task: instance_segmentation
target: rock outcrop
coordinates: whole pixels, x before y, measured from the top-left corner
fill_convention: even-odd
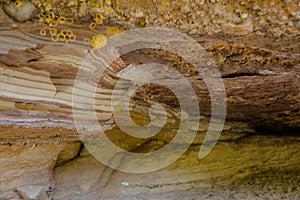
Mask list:
[[[80,15],[76,23],[59,23],[54,28],[52,21],[48,23],[44,17],[40,22],[28,21],[24,23],[13,22],[1,11],[0,20],[0,199],[175,199],[212,199],[221,197],[225,199],[265,198],[270,199],[299,199],[299,190],[300,170],[299,166],[300,94],[300,40],[298,26],[299,11],[294,8],[298,6],[294,1],[279,1],[278,6],[268,1],[258,1],[256,6],[244,1],[239,2],[239,6],[213,1],[195,1],[175,10],[179,6],[164,0],[157,4],[156,12],[150,2],[148,14],[136,1],[132,1],[132,5],[136,5],[134,10],[124,8],[123,2],[113,1],[106,2],[106,9],[112,8],[117,12],[108,17],[108,26],[98,26],[89,30],[86,22],[96,9],[89,3],[78,4],[72,1],[64,2],[69,9],[57,9],[59,14],[70,12],[75,16]],[[139,138],[128,135],[117,124],[111,109],[111,95],[123,99],[122,93],[133,81],[125,79],[121,88],[116,87],[121,72],[131,66],[136,66],[133,75],[142,78],[144,74],[138,70],[137,66],[152,62],[158,62],[178,71],[190,82],[197,96],[201,113],[200,124],[191,128],[191,132],[197,130],[197,134],[188,150],[175,162],[160,170],[149,173],[133,174],[118,171],[108,167],[97,160],[85,145],[79,130],[80,125],[86,123],[88,118],[77,118],[74,122],[74,113],[93,110],[97,111],[94,116],[107,137],[118,147],[136,153],[153,152],[168,145],[175,138],[182,116],[191,117],[180,111],[180,105],[173,94],[167,89],[154,84],[139,88],[131,99],[130,115],[138,125],[146,125],[150,122],[149,107],[156,102],[164,106],[169,121],[162,131],[150,138]],[[214,149],[203,159],[198,158],[199,148],[210,144],[205,139],[212,113],[210,105],[213,100],[210,95],[204,77],[186,60],[165,50],[143,49],[130,52],[115,60],[103,72],[103,77],[96,80],[92,78],[97,75],[89,63],[97,63],[97,56],[87,61],[87,56],[93,51],[88,40],[98,34],[102,34],[100,46],[106,46],[106,38],[129,27],[142,27],[151,25],[175,28],[193,35],[193,39],[204,48],[220,72],[221,77],[212,77],[223,82],[225,88],[227,105],[226,118],[222,133]],[[95,86],[95,106],[91,107],[87,104],[82,105],[74,100],[82,97],[89,100],[90,86]],[[48,1],[43,4],[32,1],[36,8],[44,14],[57,7]],[[189,23],[189,19],[197,19],[213,7],[213,14],[203,16],[203,20],[200,24]],[[168,83],[184,92],[186,87],[174,78]],[[234,14],[221,21],[223,9]],[[87,132],[95,126],[86,125],[81,131]],[[81,85],[75,85],[80,70]],[[270,22],[262,22],[268,14],[270,14]],[[74,93],[74,88],[81,88],[83,93]],[[182,50],[189,50],[191,46],[182,46]],[[64,40],[56,37],[64,33]],[[287,6],[283,12],[279,5]],[[166,15],[158,16],[158,10]],[[72,33],[74,41],[66,33]],[[119,51],[109,53],[118,56]],[[268,4],[272,4],[272,9],[267,9]],[[201,7],[198,13],[193,10]],[[156,110],[159,117],[162,111]],[[277,20],[281,27],[276,27]],[[91,117],[88,111],[86,117]],[[128,120],[126,115],[123,120]]]

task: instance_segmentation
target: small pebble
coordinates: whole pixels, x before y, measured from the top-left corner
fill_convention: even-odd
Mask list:
[[[201,5],[205,4],[205,0],[200,0],[199,4]]]
[[[144,13],[143,12],[139,10],[140,11],[138,11],[133,15],[137,18],[140,18],[144,16]]]
[[[246,13],[242,14],[241,17],[242,19],[246,19],[248,16],[248,14]]]
[[[240,14],[241,12],[241,10],[240,9],[236,9],[235,12],[235,13]]]
[[[190,8],[187,6],[183,6],[181,9],[184,14],[186,14],[190,12]]]
[[[130,186],[130,183],[126,181],[122,181],[121,184],[122,186],[126,187]]]
[[[272,36],[279,37],[282,35],[280,31],[274,31],[273,34],[274,35]]]
[[[260,6],[256,5],[255,5],[251,8],[256,11],[261,9]]]
[[[274,8],[273,8],[269,11],[272,13],[277,13],[278,11],[278,9]]]
[[[293,27],[294,25],[295,24],[291,21],[289,21],[288,24],[288,26]]]

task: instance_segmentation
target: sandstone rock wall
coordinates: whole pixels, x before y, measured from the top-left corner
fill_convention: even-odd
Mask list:
[[[177,199],[299,199],[300,170],[299,165],[300,95],[300,39],[299,35],[300,5],[297,0],[251,1],[204,0],[150,1],[82,1],[66,0],[58,1],[18,0],[14,1],[2,0],[0,17],[0,199]],[[210,104],[209,95],[204,82],[188,63],[173,55],[157,51],[136,51],[122,57],[123,65],[111,68],[121,70],[129,64],[139,64],[151,61],[159,61],[179,71],[195,86],[201,110],[202,118],[198,133],[190,149],[176,162],[162,170],[147,174],[128,174],[111,169],[102,164],[91,155],[83,145],[75,128],[72,115],[72,88],[77,71],[85,57],[85,49],[92,50],[90,41],[97,33],[107,37],[131,28],[153,26],[172,28],[188,34],[204,47],[213,59],[221,73],[225,85],[228,105],[226,122],[220,139],[213,151],[203,160],[199,160],[197,156],[209,124],[210,110],[207,105]],[[124,134],[116,127],[107,132],[107,136],[122,148],[137,152],[153,151],[167,145],[176,134],[173,126],[168,126],[164,132],[149,139],[137,139]],[[137,94],[136,101],[140,104],[134,112],[137,122],[144,122],[149,119],[144,116],[146,104],[142,100],[163,102],[173,119],[178,121],[178,105],[172,95],[160,94],[153,87]],[[54,40],[65,30],[71,31],[74,40]],[[110,125],[114,123],[109,113],[102,113],[96,117]],[[106,88],[111,89],[115,79],[114,73],[107,73]],[[96,99],[101,102],[99,109],[109,103],[100,91]],[[69,23],[58,23],[54,27],[55,17],[62,17]],[[105,15],[103,22],[96,18],[97,13],[100,17]],[[19,9],[27,15],[20,15]],[[90,27],[96,22],[96,28]]]

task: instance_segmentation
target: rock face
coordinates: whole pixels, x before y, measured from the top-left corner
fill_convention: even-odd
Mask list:
[[[211,115],[211,98],[203,76],[181,57],[162,50],[144,49],[130,52],[113,61],[98,81],[92,79],[95,75],[91,66],[86,64],[87,56],[92,50],[89,45],[89,38],[99,34],[109,36],[121,31],[120,27],[106,26],[98,26],[94,29],[87,30],[91,8],[94,12],[103,11],[100,6],[96,7],[89,1],[77,4],[77,1],[62,1],[60,6],[46,2],[42,4],[37,1],[22,1],[20,8],[12,7],[16,1],[1,1],[8,15],[20,22],[27,21],[34,10],[32,6],[36,6],[44,14],[53,9],[62,16],[72,13],[75,17],[75,24],[60,23],[55,27],[49,23],[44,24],[32,22],[11,25],[6,16],[0,16],[0,113],[0,199],[56,199],[60,200],[69,199],[216,199],[299,199],[300,167],[299,161],[300,99],[300,39],[297,27],[298,13],[296,1],[239,1],[235,4],[213,1],[162,1],[156,4],[150,1],[144,5],[138,1],[128,1],[134,8],[128,8],[128,2],[119,1],[105,1],[105,9],[113,8],[115,13],[109,15],[110,24],[119,23],[125,28],[150,26],[175,27],[179,30],[193,34],[193,39],[203,46],[220,72],[221,77],[213,77],[222,80],[226,89],[227,113],[222,133],[214,149],[203,159],[199,159],[199,149],[208,146],[213,140],[205,141]],[[162,169],[148,173],[132,174],[119,171],[108,167],[96,159],[94,152],[83,141],[84,136],[78,130],[89,133],[95,126],[88,124],[82,128],[74,123],[75,115],[84,108],[74,100],[74,96],[89,99],[89,91],[84,87],[80,93],[73,93],[74,88],[88,85],[97,86],[94,97],[97,122],[111,142],[122,149],[139,154],[147,152],[152,152],[167,146],[176,136],[181,117],[191,117],[186,113],[181,111],[175,96],[167,89],[154,84],[139,88],[131,98],[133,105],[130,109],[130,116],[138,125],[146,125],[151,121],[148,115],[149,107],[156,102],[163,105],[169,121],[158,134],[145,138],[132,137],[117,124],[111,109],[111,97],[113,89],[118,100],[124,98],[121,92],[128,86],[132,78],[143,79],[145,73],[136,66],[156,62],[161,63],[179,72],[190,82],[194,89],[201,112],[200,124],[190,130],[198,129],[190,148],[179,159]],[[71,30],[76,36],[76,40],[70,43],[54,42],[52,34],[55,30],[61,32]],[[120,74],[133,65],[133,74],[125,79],[121,88],[117,88]],[[127,166],[135,168],[147,161],[155,169],[155,160],[146,157],[144,160],[134,160]],[[112,162],[122,165],[127,157],[117,151],[110,153],[116,157]],[[184,85],[172,78],[168,83],[182,91],[186,91]],[[82,72],[82,84],[74,84],[80,68]],[[79,125],[87,123],[88,112],[85,117],[75,119]],[[126,115],[121,121],[130,128]],[[163,155],[159,160],[166,160],[173,155]],[[191,46],[180,46],[180,50],[190,50]],[[116,56],[124,49],[118,49],[111,54]],[[97,63],[97,54],[88,61]],[[182,137],[183,142],[176,146],[179,150],[185,141]],[[16,11],[27,5],[26,11]],[[85,110],[94,109],[86,104]],[[153,110],[159,114],[163,109]],[[115,111],[122,114],[122,109]],[[172,37],[164,39],[172,41]]]

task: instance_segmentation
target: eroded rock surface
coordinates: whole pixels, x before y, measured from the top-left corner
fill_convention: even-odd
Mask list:
[[[10,144],[4,145],[0,145],[0,161],[1,165],[0,172],[1,176],[0,187],[0,199],[14,199],[17,195],[13,192],[16,191],[22,198],[27,200],[32,199],[37,200],[48,199],[52,194],[55,181],[53,178],[53,170],[55,166],[67,162],[76,157],[79,152],[80,143],[62,144],[49,143],[43,144],[41,143],[37,144],[28,142],[22,145]]]
[[[55,196],[58,199],[169,199],[256,199],[266,198],[267,199],[296,199],[300,197],[299,184],[300,178],[299,167],[298,152],[299,141],[297,138],[289,137],[259,136],[253,136],[229,142],[219,142],[212,152],[205,159],[201,160],[197,159],[199,147],[198,145],[192,147],[177,161],[168,167],[158,171],[146,174],[132,174],[124,173],[108,168],[93,158],[84,148],[79,157],[65,165],[55,168],[54,173],[54,178],[57,182]]]

